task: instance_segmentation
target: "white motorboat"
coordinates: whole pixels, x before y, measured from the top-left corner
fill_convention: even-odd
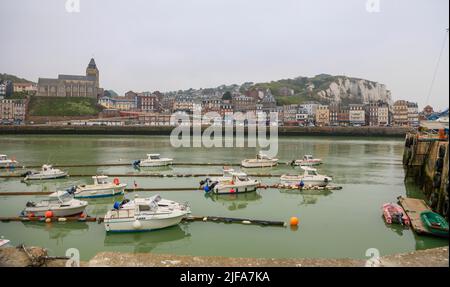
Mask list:
[[[328,185],[332,180],[332,178],[328,176],[318,174],[317,170],[310,167],[303,166],[301,167],[304,171],[304,175],[281,175],[280,180],[281,184],[301,186],[303,185],[308,186],[317,186],[324,187]]]
[[[207,178],[205,180],[201,180],[200,183],[200,188],[202,188],[203,189],[206,183],[216,182],[229,181],[232,179],[232,174],[236,171],[230,167],[223,166],[223,174],[221,177],[217,177]]]
[[[54,168],[50,165],[43,165],[40,171],[30,171],[25,174],[25,176],[24,180],[38,180],[53,179],[62,178],[68,176],[68,173],[59,169]]]
[[[277,165],[278,163],[278,159],[276,158],[269,157],[269,156],[261,152],[259,152],[256,157],[257,158],[251,159],[246,159],[241,162],[241,166],[247,168],[255,168],[272,167]]]
[[[25,208],[22,212],[22,216],[30,216],[40,217],[45,216],[46,211],[51,211],[54,217],[62,217],[75,215],[83,213],[88,205],[89,204],[85,201],[74,199],[73,195],[67,191],[58,191],[49,195],[48,198],[41,201],[37,203],[28,201]]]
[[[303,159],[295,160],[293,163],[293,165],[300,166],[311,166],[320,165],[322,162],[322,160],[317,158],[313,158],[313,156],[311,155],[304,155]]]
[[[173,163],[173,159],[169,158],[162,158],[161,159],[160,154],[147,154],[147,158],[145,159],[137,160],[133,162],[133,166],[138,167],[157,167],[170,165]]]
[[[5,168],[14,167],[19,163],[14,159],[10,159],[6,156],[8,155],[0,154],[0,168]]]
[[[257,180],[250,179],[245,173],[239,172],[231,172],[231,179],[224,179],[220,181],[213,181],[209,180],[204,184],[203,188],[205,192],[212,192],[216,194],[229,194],[238,193],[251,192],[255,191],[260,184],[261,183]]]
[[[156,230],[172,226],[179,224],[184,217],[190,213],[190,209],[187,204],[182,204],[172,201],[163,199],[158,195],[148,198],[135,198],[133,201],[125,200],[121,203],[117,202],[114,205],[114,209],[107,212],[104,219],[105,228],[107,232],[135,232]]]
[[[93,184],[87,185],[78,185],[71,188],[70,190],[74,195],[75,198],[94,198],[114,196],[123,194],[127,184],[121,183],[118,178],[115,178],[113,182],[108,182],[108,176],[100,175],[102,176],[92,176]]]

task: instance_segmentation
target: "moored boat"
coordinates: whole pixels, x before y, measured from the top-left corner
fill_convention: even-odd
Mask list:
[[[277,165],[278,164],[278,160],[279,159],[270,157],[260,151],[254,159],[246,159],[241,162],[241,166],[245,168],[257,168],[272,167]]]
[[[227,179],[223,179],[220,181],[212,181],[207,179],[204,184],[203,188],[206,193],[210,192],[218,194],[229,194],[238,193],[251,192],[255,191],[260,184],[259,180],[250,179],[245,173],[239,172],[231,172],[231,178]]]
[[[316,186],[323,187],[327,186],[331,181],[332,183],[332,178],[328,176],[319,174],[316,169],[309,167],[304,166],[300,167],[304,170],[304,175],[293,175],[285,174],[280,177],[280,183],[287,185],[310,186]]]
[[[0,154],[0,168],[8,168],[15,167],[18,163],[14,158],[10,159],[9,159],[7,155],[3,154]]]
[[[179,224],[184,217],[190,213],[190,209],[187,204],[182,204],[172,201],[163,199],[158,195],[148,198],[136,198],[133,200],[124,200],[122,203],[116,202],[113,209],[107,212],[104,218],[104,224],[107,232],[136,232],[156,230],[172,226]]]
[[[411,223],[409,218],[404,210],[400,205],[393,203],[384,203],[382,207],[384,218],[387,224],[397,223],[403,225],[410,226]]]
[[[133,166],[138,167],[157,167],[170,165],[173,163],[173,159],[169,158],[161,158],[160,154],[147,154],[147,158],[145,159],[137,160],[133,162]]]
[[[426,211],[421,212],[420,217],[422,222],[429,232],[436,236],[449,238],[449,226],[445,219],[440,215],[430,210],[428,210]]]
[[[291,164],[298,166],[311,166],[320,165],[322,162],[322,160],[317,158],[313,158],[313,156],[311,155],[304,155],[303,159],[296,160]]]
[[[108,181],[108,176],[100,175],[102,176],[92,176],[93,184],[87,185],[78,185],[71,188],[71,192],[73,192],[75,198],[94,198],[114,196],[123,194],[127,184],[121,183],[118,178],[115,178],[112,183]]]
[[[43,165],[40,171],[27,171],[29,172],[25,173],[25,177],[24,180],[40,180],[53,179],[62,178],[68,176],[68,172],[55,168],[53,168],[52,165],[46,165],[48,164],[44,165]]]
[[[45,216],[46,211],[51,211],[53,217],[60,217],[71,216],[83,213],[88,205],[87,201],[81,201],[73,198],[73,195],[67,191],[58,191],[49,195],[48,198],[41,201],[37,203],[31,201],[27,202],[26,206],[21,215],[24,216],[31,216],[40,217]]]

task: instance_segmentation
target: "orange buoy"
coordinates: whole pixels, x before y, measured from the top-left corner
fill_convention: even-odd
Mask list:
[[[49,218],[53,217],[53,212],[49,210],[50,211],[46,211],[45,214],[45,218]]]
[[[438,133],[439,139],[446,139],[445,132],[445,130],[443,129],[439,129]]]
[[[28,215],[28,218],[33,218],[34,217],[34,213],[28,213],[27,217]]]
[[[120,183],[119,179],[118,178],[114,178],[113,182],[115,185],[119,185]]]
[[[299,223],[299,221],[297,217],[291,217],[290,220],[290,225],[293,226],[297,226]]]

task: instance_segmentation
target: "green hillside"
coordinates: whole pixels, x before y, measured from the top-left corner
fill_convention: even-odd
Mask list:
[[[15,83],[33,83],[33,82],[26,79],[20,78],[14,75],[12,75],[4,73],[0,73],[0,80],[10,80]]]
[[[71,98],[49,97],[37,97],[35,96],[31,98],[29,105],[29,115],[34,116],[85,116],[90,115],[94,116],[98,114],[102,109],[97,103],[97,99],[87,98]]]

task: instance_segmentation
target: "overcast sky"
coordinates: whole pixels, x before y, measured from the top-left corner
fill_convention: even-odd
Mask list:
[[[425,105],[439,54],[446,35],[449,19],[449,0],[379,0],[379,12],[368,13],[365,0],[140,0],[80,0],[80,13],[66,12],[66,0],[0,0],[0,72],[13,74],[35,81],[40,77],[55,77],[59,74],[83,74],[90,59],[93,55],[100,70],[100,86],[122,94],[128,90],[141,91],[163,91],[192,88],[203,88],[248,81],[259,82],[299,76],[311,76],[322,73],[337,74],[363,78],[384,83],[392,91],[393,99],[404,99],[418,101],[421,108]],[[438,108],[448,107],[449,85],[449,47],[447,38],[429,103]],[[376,4],[371,10],[377,10]]]

